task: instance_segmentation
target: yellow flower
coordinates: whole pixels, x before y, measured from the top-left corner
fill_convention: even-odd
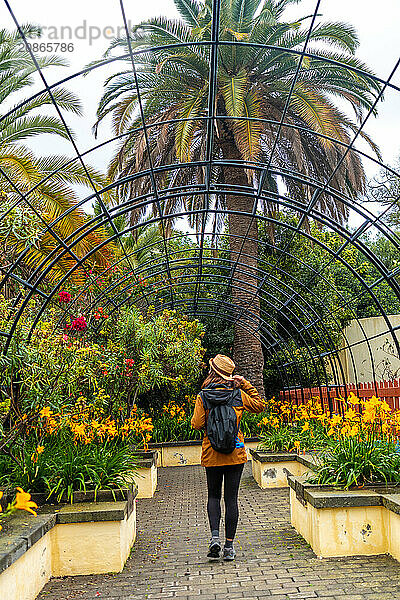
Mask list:
[[[350,429],[348,433],[349,435],[349,436],[353,437],[359,433],[359,428],[357,424],[354,424]]]
[[[2,499],[3,495],[3,491],[0,491],[0,501]],[[0,512],[2,512],[2,508],[0,504]]]
[[[86,427],[84,423],[83,423],[76,425],[74,428],[74,433],[79,436],[84,436]]]
[[[303,432],[308,431],[310,427],[308,421],[307,421],[303,424],[302,431]]]
[[[351,428],[350,428],[349,424],[344,424],[340,431],[341,435],[346,436],[349,434]]]
[[[351,408],[349,408],[345,413],[345,418],[352,421],[353,420],[357,417],[357,413]]]
[[[52,413],[52,412],[48,406],[46,406],[39,413],[41,417],[49,417]]]
[[[376,413],[374,409],[369,407],[365,409],[363,414],[362,419],[365,423],[372,423],[375,421],[376,417]]]
[[[38,455],[43,453],[44,450],[44,446],[42,446],[38,445],[36,451],[36,452]]]
[[[295,441],[294,443],[294,447],[297,452],[301,451],[300,450],[300,441]]]
[[[333,427],[341,423],[342,419],[342,417],[340,415],[334,414],[331,419],[331,426]]]
[[[358,397],[352,392],[351,392],[348,398],[348,403],[353,404],[351,405],[356,405],[360,404],[360,401]]]
[[[17,487],[17,491],[16,498],[14,504],[15,509],[22,510],[29,512],[35,516],[38,514],[32,508],[37,508],[37,504],[31,500],[31,494],[27,493],[21,488]]]

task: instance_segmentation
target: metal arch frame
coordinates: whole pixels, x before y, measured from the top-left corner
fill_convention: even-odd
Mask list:
[[[92,220],[98,221],[101,217],[102,216],[100,216],[96,217]],[[82,227],[85,229],[87,229],[87,226]],[[85,256],[84,258],[86,258]],[[182,214],[183,214],[183,213],[182,212]],[[176,216],[176,215],[175,214],[175,216]],[[281,223],[281,222],[280,221],[280,223]],[[76,235],[76,232],[75,233]],[[316,241],[317,241],[317,240],[316,239]],[[97,248],[96,247],[96,249],[97,249]],[[336,257],[336,256],[335,255],[335,257]],[[48,258],[48,257],[47,256],[47,258]]]
[[[287,345],[287,338],[289,338],[289,331],[275,315],[269,319],[276,323],[283,332],[288,335],[286,339],[279,335],[279,347],[280,351],[284,345],[285,353],[289,352],[291,356],[291,364],[299,362],[305,367],[307,373],[310,360],[314,368],[317,379],[317,385],[321,390],[323,384],[319,376],[317,361],[320,356],[319,350],[316,342],[310,333],[308,329],[304,331],[310,340],[306,340],[303,334],[299,336],[305,344],[301,345],[296,339],[297,348],[302,356],[302,360],[294,361],[293,351],[291,347]],[[339,381],[336,370],[336,366],[330,357],[336,352],[331,348],[323,353],[328,359],[333,374],[336,382]],[[264,289],[262,298],[271,308],[275,306],[272,301],[274,297],[270,292],[266,294]],[[216,287],[220,285],[218,279],[224,277],[214,275],[211,281],[203,280],[204,285],[211,284]],[[228,304],[232,309],[233,317],[236,311],[234,305],[228,303],[223,300],[219,300],[215,299],[215,302],[221,303],[225,308]],[[263,326],[261,331],[269,333],[271,338],[273,332],[263,319]],[[257,324],[259,319],[252,311],[248,311],[248,318]],[[321,346],[326,347],[326,338],[317,330],[317,336],[321,341]],[[325,376],[325,382],[329,379],[325,364],[321,360],[320,365]],[[254,338],[260,332],[259,323],[251,332]],[[344,373],[342,365],[339,358],[339,365],[342,377],[341,381],[344,382]],[[292,319],[285,314],[284,321],[288,321],[290,325],[294,326]],[[180,302],[185,304],[189,301],[194,299],[194,297],[187,297]],[[176,289],[186,284],[179,282],[175,284]],[[297,368],[297,372],[303,382],[301,387],[306,387],[303,379]],[[301,322],[300,317],[293,312],[293,317]],[[188,310],[195,316],[194,307]],[[121,300],[120,306],[125,305],[125,300]],[[118,307],[110,311],[111,314],[119,309]],[[315,348],[316,354],[311,353],[312,347]],[[164,288],[158,288],[158,292],[162,292]],[[240,326],[244,329],[246,328],[239,322]],[[192,266],[196,269],[196,263]],[[199,302],[205,299],[198,299]],[[241,282],[240,277],[237,281]],[[278,343],[275,339],[274,344]],[[158,311],[162,309],[159,306]]]
[[[303,208],[299,205],[290,204],[290,198],[280,195],[275,195],[274,199],[279,202],[285,207],[301,212]],[[342,236],[348,237],[347,244],[350,240],[353,244],[359,235],[365,231],[365,227],[358,233],[347,236],[348,231],[338,224],[335,225],[334,230]],[[101,219],[102,215],[98,215],[85,224],[80,228],[74,232],[74,235],[82,229],[86,229],[87,233],[91,233],[99,226],[104,225],[106,221],[99,223],[88,229],[88,225],[98,222]],[[372,220],[366,215],[366,222],[369,226],[373,225],[383,233],[384,227],[379,221],[379,218]],[[114,218],[118,217],[125,213],[127,213],[131,210],[130,201],[119,205],[117,208],[125,207],[123,211],[116,214]],[[333,230],[333,223],[323,219],[325,215],[318,216],[318,213],[312,213],[313,218],[318,219],[324,224],[329,226],[329,224]],[[338,198],[343,202],[351,205],[349,201],[344,196],[334,192],[332,192],[332,196]],[[393,237],[392,233],[385,232],[386,237],[391,239],[392,244],[393,242],[398,248],[400,245]],[[71,208],[67,211],[66,211],[51,224],[53,224],[64,218],[68,213],[73,211],[75,208]],[[249,196],[249,191],[243,187],[240,191],[236,189],[235,193],[242,193]],[[41,267],[44,262],[47,262],[48,256],[39,265],[34,273],[34,277],[39,272]],[[91,195],[80,202],[77,206],[87,202],[95,196]],[[151,202],[135,202],[135,206],[145,206]],[[173,218],[180,214],[176,213],[167,216],[169,218]],[[284,173],[277,169],[272,170],[276,174]],[[170,189],[169,194],[164,197],[168,199],[172,197]],[[360,214],[368,212],[364,209],[363,211],[358,210],[356,211]],[[118,183],[108,187],[105,189],[109,189],[118,185]],[[144,196],[140,196],[138,199],[152,195],[150,194],[145,194]],[[124,234],[131,229],[125,229],[120,235]],[[67,249],[72,248],[72,245],[67,247],[65,243],[63,247]],[[312,182],[311,185],[317,187],[318,183]],[[182,195],[182,187],[177,195]],[[201,188],[195,193],[202,193]],[[60,248],[56,248],[49,256]],[[294,178],[299,180],[300,178],[293,175]],[[337,254],[345,248],[343,246]],[[232,189],[227,190],[232,194]],[[181,213],[182,216],[188,213]],[[193,190],[193,186],[191,186],[190,190]],[[13,264],[18,264],[18,260]],[[223,188],[224,192],[227,188]],[[117,235],[115,239],[119,239]],[[24,250],[21,254],[25,254]],[[376,260],[374,256],[372,260]],[[282,225],[284,223],[278,222]],[[113,208],[110,213],[114,210]]]
[[[180,262],[182,262],[182,259],[180,259]],[[138,274],[141,274],[139,271]],[[109,291],[108,289],[107,292]],[[315,322],[314,325],[315,327]],[[244,264],[244,266],[245,266],[245,265]],[[111,267],[110,266],[110,268],[111,268]],[[178,266],[178,268],[179,268],[179,267]],[[129,276],[129,275],[128,274],[128,276]],[[307,326],[307,328],[308,328],[308,327]]]
[[[304,327],[304,332],[309,333],[309,328],[314,327],[317,335],[321,340],[321,345],[326,348],[324,355],[330,359],[330,355],[335,354],[336,350],[333,350],[333,343],[330,347],[326,345],[326,340],[333,342],[329,332],[326,328],[322,316],[313,321],[311,320],[309,315],[304,307],[295,302],[300,311],[304,314],[304,318],[310,320],[307,326]],[[172,269],[180,270],[183,268],[187,269],[191,267],[194,269],[196,268],[196,263],[189,265],[181,265],[187,261],[191,260],[191,258],[186,259],[181,257],[177,259],[178,265]],[[224,279],[224,275],[213,275],[213,279],[210,281],[204,279],[203,284],[213,284],[217,286],[219,285],[219,279]],[[125,281],[129,278],[129,274],[123,276],[109,287],[107,291],[110,292],[114,287],[118,288],[121,281]],[[113,297],[115,299],[132,289],[132,284],[128,284]],[[157,276],[164,272],[160,271],[158,272],[150,272],[148,276],[143,277],[143,281]],[[210,269],[218,263],[229,262],[232,262],[227,259],[214,259],[214,265],[208,265],[208,269]],[[316,315],[315,309],[305,300],[306,307],[312,314]],[[304,284],[299,280],[291,275],[291,277],[296,284],[300,287],[305,288]],[[365,334],[362,324],[358,320],[356,315],[354,315],[359,324],[361,330],[364,334],[365,341],[368,345],[368,339]],[[117,311],[120,306],[124,304],[125,300],[122,300],[117,306],[111,309],[110,313]],[[287,288],[292,292],[295,290],[287,284],[280,282],[283,288]],[[323,334],[315,328],[319,321],[324,332]],[[144,264],[142,269],[138,272],[141,276],[148,270]],[[292,313],[294,318],[300,321],[299,316],[289,309],[290,313]],[[344,375],[342,367],[340,366],[342,381],[344,381]],[[177,288],[186,284],[186,282],[175,284]],[[351,353],[351,359],[354,370],[355,368],[354,358]],[[241,268],[237,270],[240,273],[246,273],[245,269]],[[311,343],[317,350],[317,347],[313,339],[311,337]],[[262,295],[266,290],[260,290],[260,298],[264,299]],[[239,266],[243,267],[247,267],[246,263],[239,263]],[[270,286],[275,290],[280,289],[275,285]],[[340,325],[334,316],[333,319],[339,327]],[[267,295],[273,299],[274,297],[268,291]],[[285,315],[284,316],[285,320],[290,321],[291,319]],[[257,273],[254,278],[260,279],[260,275]],[[279,281],[272,274],[271,277],[279,283]],[[370,347],[369,352],[371,360],[372,362],[372,355]],[[162,292],[163,288],[158,287],[158,292]],[[317,298],[316,294],[311,291],[311,295]],[[195,274],[189,277],[197,279]],[[351,346],[347,343],[347,346],[351,352]],[[246,283],[239,278],[239,283]],[[176,253],[184,253],[185,251],[176,251]],[[186,299],[188,300],[193,300],[193,296]],[[327,317],[331,317],[332,313],[328,313]],[[188,277],[185,273],[182,278]],[[258,289],[254,284],[251,287]],[[347,341],[345,334],[343,338]],[[170,253],[171,258],[174,253]],[[285,302],[280,306],[285,306]],[[331,367],[335,366],[331,362]],[[92,308],[89,304],[89,310]],[[311,358],[312,362],[314,359],[312,356]],[[190,252],[189,248],[186,252]],[[261,269],[257,270],[261,273]],[[303,263],[304,266],[309,267]],[[251,311],[248,312],[252,315]],[[282,269],[278,269],[282,272]],[[333,373],[335,370],[333,367]],[[151,267],[150,263],[149,270]]]
[[[310,235],[309,237],[311,237]]]
[[[118,60],[130,59],[134,76],[142,123],[141,131],[145,134],[150,164],[150,169],[146,172],[138,173],[139,178],[149,176],[152,182],[154,200],[158,208],[159,218],[153,222],[160,222],[163,233],[163,240],[165,255],[165,264],[167,273],[170,273],[170,264],[164,227],[165,220],[187,215],[187,212],[165,215],[162,210],[159,195],[162,191],[157,188],[155,177],[157,170],[152,167],[146,128],[160,125],[160,122],[149,125],[145,123],[143,108],[138,81],[136,73],[134,56],[140,55],[142,51],[133,51],[131,46],[123,1],[120,0],[121,11],[127,36],[129,53],[121,56],[108,59],[61,80],[50,86],[47,83],[29,46],[27,48],[46,88],[32,97],[45,93],[49,94],[64,126],[77,155],[72,161],[79,160],[87,174],[94,192],[92,196],[87,197],[70,209],[72,211],[84,204],[92,197],[96,197],[103,212],[80,228],[86,230],[86,234],[77,238],[79,240],[86,235],[106,223],[110,225],[115,234],[80,259],[72,252],[77,240],[71,242],[67,240],[57,239],[57,235],[53,228],[54,222],[49,224],[39,215],[44,225],[44,230],[49,231],[60,245],[50,254],[58,255],[50,263],[50,267],[41,270],[42,265],[48,262],[48,255],[37,268],[35,274],[41,272],[37,283],[31,275],[30,279],[35,282],[21,280],[13,271],[21,261],[24,253],[21,254],[5,275],[0,283],[0,290],[9,278],[14,279],[20,285],[28,289],[27,298],[31,298],[35,294],[44,299],[37,318],[41,315],[59,287],[65,283],[76,268],[84,266],[85,261],[96,251],[111,241],[117,240],[121,245],[125,256],[120,260],[126,260],[131,267],[130,276],[136,278],[139,271],[133,269],[130,260],[130,255],[125,251],[122,238],[133,228],[129,228],[119,233],[115,227],[114,220],[118,215],[131,210],[133,203],[125,203],[109,211],[103,202],[101,197],[106,188],[98,190],[91,179],[84,162],[83,157],[98,148],[124,136],[117,136],[84,152],[80,153],[72,137],[65,121],[52,93],[52,89],[74,78],[87,73],[94,69]],[[289,175],[300,179],[303,184],[316,188],[309,204],[306,208],[292,205],[293,209],[301,213],[300,221],[297,227],[289,227],[293,234],[293,239],[297,235],[306,235],[300,228],[305,217],[309,216],[325,225],[343,237],[345,241],[335,253],[331,253],[331,258],[324,264],[318,272],[314,270],[313,281],[318,277],[323,277],[322,272],[335,260],[339,260],[354,276],[358,278],[364,289],[363,294],[369,294],[384,318],[398,351],[400,350],[396,334],[398,327],[393,327],[375,294],[372,289],[381,283],[387,283],[393,290],[396,297],[400,299],[400,288],[395,278],[400,273],[400,268],[389,272],[377,256],[369,251],[364,243],[360,239],[361,235],[372,225],[383,233],[383,229],[388,230],[383,234],[399,249],[399,243],[394,234],[382,221],[382,216],[390,207],[385,211],[372,219],[366,213],[370,211],[356,209],[357,203],[352,199],[345,199],[353,211],[365,214],[365,221],[354,233],[349,236],[349,232],[338,224],[313,209],[319,196],[326,191],[332,195],[339,195],[338,189],[333,191],[329,187],[329,183],[347,154],[351,150],[373,161],[397,175],[396,171],[363,152],[356,150],[353,146],[356,139],[363,128],[366,121],[386,88],[390,88],[400,92],[399,87],[391,83],[391,79],[400,62],[399,60],[388,79],[384,80],[373,76],[368,77],[383,85],[376,99],[374,105],[370,110],[353,139],[349,144],[342,143],[337,140],[333,140],[337,145],[345,148],[344,153],[327,181],[323,182],[313,182],[303,176],[292,171]],[[204,42],[197,43],[168,44],[165,48],[201,45],[211,47],[211,53],[210,68],[210,89],[208,116],[204,118],[208,126],[206,166],[208,174],[204,188],[197,192],[202,194],[204,199],[211,194],[228,194],[233,192],[226,186],[221,188],[211,182],[211,169],[212,161],[216,164],[234,164],[230,161],[220,161],[212,159],[213,131],[213,125],[216,119],[230,117],[216,116],[214,108],[212,87],[215,92],[217,65],[217,53],[218,45],[250,45],[259,47],[264,50],[269,49],[279,50],[297,55],[299,60],[295,77],[292,81],[291,89],[286,102],[284,112],[280,122],[268,121],[278,126],[278,132],[274,139],[273,148],[266,167],[260,164],[250,166],[255,172],[260,170],[262,174],[270,170],[274,170],[272,163],[273,153],[278,143],[278,139],[282,128],[292,126],[284,122],[285,116],[290,99],[304,56],[308,56],[320,61],[335,64],[341,64],[329,59],[322,58],[306,51],[307,45],[317,13],[320,0],[318,0],[307,38],[302,51],[261,44],[250,44],[246,42],[224,42],[218,39],[219,23],[218,13],[221,0],[213,0],[212,40]],[[381,275],[372,285],[366,285],[355,270],[340,255],[349,244],[357,248],[369,261]],[[202,211],[198,211],[202,218],[202,222],[198,263],[197,267],[198,271],[195,280],[195,293],[193,299],[192,313],[196,316],[197,308],[205,299],[200,297],[201,285],[209,283],[203,277],[204,237],[209,234],[204,230],[208,213],[217,212],[206,208],[204,202]],[[71,255],[76,263],[61,280],[53,288],[49,294],[44,293],[37,284],[45,279],[46,274],[54,265],[60,257],[65,254]],[[254,190],[248,188],[241,190],[234,189],[235,194],[240,193],[254,198],[253,210],[249,213],[240,213],[252,219],[263,219],[277,223],[281,226],[287,226],[287,224],[262,217],[256,214],[259,199],[262,199],[263,175],[261,175],[260,184],[256,196],[254,196]],[[266,321],[260,322],[258,326],[254,331],[254,335],[259,335],[263,340],[266,353],[272,353],[275,347],[281,348],[287,343],[282,339],[275,339],[272,335],[273,343],[267,342],[262,330],[266,331]],[[317,322],[324,328],[323,317],[319,317],[315,320],[305,325],[302,321],[302,327],[294,329],[301,339],[305,340],[303,335],[310,336],[311,344],[317,346],[309,331],[311,327],[318,332]],[[296,307],[302,306],[298,304],[299,291],[294,289],[292,294],[281,308],[293,315],[299,321],[299,316],[293,312],[289,305]],[[230,281],[237,265],[251,271],[252,267],[246,265],[240,260],[245,240],[249,236],[242,236],[242,245],[234,262],[231,258],[231,273]],[[271,294],[265,288],[267,272],[264,275],[264,279],[259,280],[259,275],[262,271],[258,266],[257,271],[257,280],[262,282],[255,287],[254,295]],[[20,199],[16,204],[26,202],[36,214],[37,212],[29,201],[29,196],[35,189],[29,190],[27,194],[22,194],[18,188],[10,181],[15,190],[20,195]],[[6,349],[10,340],[21,312],[22,308],[13,323],[9,333],[0,332],[3,337],[7,337]],[[14,15],[8,0],[4,1],[23,39],[25,39],[17,20]],[[118,309],[114,301],[116,297],[111,297],[101,290],[101,298],[106,298],[106,302],[114,305],[113,311]],[[278,194],[278,202],[283,206],[290,206],[290,199]],[[166,167],[170,169],[177,168],[189,168],[193,165],[184,164],[170,165]],[[347,70],[363,74],[363,71],[346,65]],[[226,216],[235,212],[222,210],[218,212]],[[22,103],[3,116],[0,121],[17,109]],[[171,305],[174,305],[172,285],[169,286],[171,294]],[[97,285],[97,278],[91,278],[90,284]],[[233,318],[238,321],[243,313],[243,310]],[[163,200],[170,197],[170,189],[167,194],[162,196]],[[280,251],[282,257],[287,253],[287,248]],[[123,205],[127,205],[123,212],[117,212]],[[234,315],[235,311],[234,305],[228,303]],[[64,218],[69,211],[65,211],[58,219]],[[164,48],[157,45],[153,50],[158,51]],[[152,202],[150,194],[150,200],[144,203],[149,207]],[[287,314],[283,315],[286,321],[291,322]],[[307,342],[305,346],[307,352],[311,352]],[[324,244],[320,244],[326,251],[330,251]],[[371,352],[369,340],[363,332]],[[148,304],[148,295],[143,294],[145,300]],[[308,235],[307,237],[317,243],[316,239]],[[245,163],[241,162],[239,166],[243,169]],[[117,181],[115,186],[121,185],[122,181]],[[70,236],[75,237],[79,229]],[[184,301],[177,300],[177,306]],[[349,349],[355,345],[346,345]],[[371,362],[373,366],[373,358],[371,353]],[[308,131],[314,135],[319,135],[314,132]],[[287,286],[282,281],[281,286]],[[306,129],[298,126],[297,129]],[[53,173],[47,177],[53,177]],[[42,181],[36,185],[42,185]],[[241,271],[247,274],[247,270]],[[327,316],[333,316],[332,312]],[[136,198],[134,204],[137,206]],[[178,285],[185,285],[185,282]],[[4,218],[4,213],[0,218]],[[309,317],[307,312],[305,316]],[[282,289],[278,290],[283,293]]]

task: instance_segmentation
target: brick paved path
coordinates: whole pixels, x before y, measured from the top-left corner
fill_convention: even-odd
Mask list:
[[[290,526],[287,490],[261,491],[251,477],[249,462],[244,472],[240,494],[240,519],[236,542],[237,560],[233,563],[209,563],[205,556],[209,535],[205,512],[205,483],[204,470],[200,467],[172,467],[159,469],[159,489],[154,498],[138,501],[138,537],[131,556],[121,574],[54,579],[44,588],[38,600],[94,600],[98,598],[109,600],[162,600],[172,598],[183,600],[219,600],[226,599],[255,600],[262,599],[281,600],[318,598],[326,600],[400,600],[400,564],[387,556],[319,560]]]

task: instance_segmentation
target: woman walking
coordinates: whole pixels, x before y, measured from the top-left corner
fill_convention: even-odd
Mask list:
[[[207,556],[211,559],[219,559],[221,548],[219,529],[221,514],[222,481],[224,484],[225,520],[225,544],[223,550],[223,560],[233,561],[236,554],[233,546],[238,520],[238,493],[241,476],[247,459],[244,443],[244,437],[239,428],[244,409],[255,414],[264,411],[265,404],[254,387],[243,377],[233,374],[236,365],[228,356],[218,355],[210,360],[210,370],[197,397],[191,424],[194,429],[205,429],[202,447],[201,465],[205,466],[208,491],[207,508],[211,531],[211,539]],[[228,446],[233,433],[233,446]]]

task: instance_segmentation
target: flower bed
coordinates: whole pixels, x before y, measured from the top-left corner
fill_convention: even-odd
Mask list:
[[[141,418],[134,416],[121,422],[106,416],[92,404],[88,404],[82,397],[73,409],[54,412],[47,405],[37,414],[28,419],[23,418],[15,424],[14,431],[9,434],[16,438],[10,451],[1,456],[0,465],[0,485],[13,488],[17,485],[21,485],[32,493],[42,494],[44,498],[59,502],[63,499],[68,502],[73,500],[75,492],[90,490],[117,490],[125,487],[136,467],[136,457],[132,445],[133,441],[141,437]]]
[[[4,521],[4,535],[0,537],[0,598],[16,600],[33,600],[52,576],[81,575],[122,571],[136,537],[136,501],[137,487],[116,492],[106,490],[97,492],[97,497],[102,496],[102,502],[92,502],[95,491],[82,493],[74,498],[76,504],[58,505],[44,505],[37,517],[27,522],[25,517],[13,515]]]
[[[310,458],[288,453],[254,453],[253,472],[261,487],[282,485],[286,476],[290,487],[291,521],[296,530],[302,535],[320,557],[390,554],[400,561],[400,456],[399,452],[400,412],[392,410],[385,401],[375,397],[362,401],[351,393],[347,399],[337,398],[338,413],[332,414],[325,412],[319,399],[313,399],[299,407],[289,407],[286,403],[278,402],[263,423],[262,441],[265,447],[277,450],[304,447],[310,447],[312,439],[317,441],[318,452]],[[308,474],[301,473],[301,468],[309,468]]]

